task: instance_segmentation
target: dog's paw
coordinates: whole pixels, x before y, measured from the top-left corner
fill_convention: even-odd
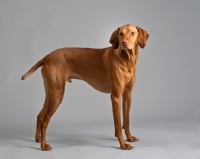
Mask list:
[[[121,149],[124,150],[132,150],[130,149],[135,148],[129,144],[123,144],[125,145],[121,145]]]
[[[41,149],[44,151],[50,151],[52,149],[50,145],[45,143],[46,144],[41,144]]]
[[[36,142],[41,143],[41,136],[35,136],[35,140]]]
[[[126,139],[130,142],[136,142],[140,140],[138,138],[134,136],[131,136]]]

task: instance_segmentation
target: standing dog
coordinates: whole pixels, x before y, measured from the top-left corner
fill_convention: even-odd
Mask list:
[[[126,143],[122,135],[122,128],[124,129],[128,141],[133,142],[138,140],[136,137],[131,135],[129,127],[129,115],[131,103],[131,92],[135,82],[136,65],[138,57],[138,45],[142,48],[144,48],[149,35],[145,30],[137,26],[131,25],[124,25],[113,32],[110,39],[111,47],[101,49],[81,48],[64,48],[56,50],[46,56],[35,64],[26,74],[22,76],[22,80],[26,79],[30,75],[40,67],[42,66],[41,70],[46,94],[44,105],[37,117],[37,126],[35,138],[37,142],[41,142],[41,150],[51,150],[50,145],[46,143],[46,130],[50,120],[53,115],[62,101],[65,90],[66,81],[70,82],[74,79],[78,79],[86,81],[86,82],[97,90],[102,92],[111,94],[112,107],[115,127],[115,135],[119,141],[121,149],[133,149],[131,145]],[[123,127],[121,126],[120,115],[120,106],[122,99],[123,115]]]

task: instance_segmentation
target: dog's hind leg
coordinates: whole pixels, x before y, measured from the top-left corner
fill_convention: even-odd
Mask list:
[[[41,135],[41,149],[44,150],[51,150],[51,146],[50,145],[46,143],[46,133],[47,127],[49,123],[51,118],[56,111],[58,107],[61,103],[64,95],[66,78],[65,79],[64,74],[61,68],[51,67],[49,66],[45,68],[43,66],[42,71],[44,82],[46,94],[46,99],[43,110],[41,112],[39,115],[40,120],[39,118],[38,128],[39,126],[38,132],[38,134],[40,129]]]
[[[46,142],[46,133],[47,127],[49,123],[51,118],[56,111],[59,105],[61,104],[63,97],[64,92],[61,90],[53,90],[55,91],[51,92],[47,108],[48,108],[47,111],[46,111],[41,124],[41,146],[42,150],[51,150],[50,144],[49,146]]]
[[[43,119],[45,114],[46,114],[48,107],[47,108],[48,104],[48,97],[46,96],[43,108],[42,109],[38,115],[37,117],[36,132],[35,138],[36,142],[39,142],[40,144],[41,140],[41,128],[42,124],[41,126],[42,122]]]

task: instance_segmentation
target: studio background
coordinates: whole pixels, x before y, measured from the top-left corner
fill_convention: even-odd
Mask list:
[[[139,48],[139,57],[137,65],[136,80],[132,95],[131,120],[132,133],[138,129],[137,135],[140,139],[140,133],[146,133],[147,138],[148,130],[159,129],[165,130],[162,137],[165,138],[164,134],[180,127],[180,132],[184,131],[192,133],[195,137],[195,147],[190,146],[188,154],[193,154],[192,158],[196,159],[200,154],[196,149],[200,149],[200,101],[199,97],[200,93],[200,30],[200,20],[198,17],[200,14],[200,1],[196,0],[189,1],[185,0],[167,1],[162,1],[154,0],[150,1],[112,0],[108,1],[104,0],[99,1],[87,0],[77,1],[79,0],[37,1],[22,0],[12,1],[0,0],[0,7],[0,118],[0,155],[6,157],[16,156],[17,152],[7,153],[17,147],[19,152],[22,148],[25,156],[32,154],[45,157],[51,154],[50,158],[58,157],[55,152],[59,151],[59,147],[45,154],[38,149],[33,149],[41,146],[33,142],[35,133],[36,118],[43,105],[45,96],[41,73],[39,69],[24,81],[20,80],[22,75],[28,71],[33,65],[47,54],[58,48],[67,47],[79,47],[102,48],[112,46],[109,42],[110,37],[113,31],[124,24],[133,24],[139,26],[148,32],[150,36],[144,49]],[[95,130],[99,130],[99,135],[103,134],[104,130],[108,132],[106,137],[115,139],[113,135],[114,129],[111,103],[109,94],[104,94],[97,91],[83,81],[73,80],[71,84],[67,82],[65,96],[62,103],[55,114],[52,118],[47,131],[47,141],[52,135],[57,145],[61,139],[61,134],[68,134],[67,138],[70,139],[70,133],[73,135],[73,129],[80,133],[77,137],[82,138],[81,133],[86,134],[92,133],[96,134]],[[130,150],[126,155],[124,150],[121,157],[130,156],[138,156],[138,158],[148,158],[148,155],[144,155],[147,149]],[[109,157],[109,151],[117,151],[117,154],[121,154],[119,149],[112,149],[112,146],[119,147],[117,139],[112,142],[116,145],[109,145],[105,148],[108,153],[103,158]],[[62,148],[65,152],[70,151],[72,153],[77,151],[69,147],[67,139],[62,144]],[[156,148],[150,151],[150,157],[160,156],[171,158],[165,155],[165,149],[158,153],[153,153]],[[102,155],[97,139],[93,144],[97,144],[95,151]],[[85,147],[83,139],[82,149],[89,151],[94,146]],[[79,153],[82,158],[92,157],[91,154]],[[178,152],[173,152],[168,149],[172,156],[180,157]],[[76,140],[77,144],[72,145],[80,148],[78,143],[80,140]],[[102,140],[102,144],[108,142],[107,140]],[[72,136],[72,144],[76,137]],[[180,153],[186,149],[179,149]],[[22,142],[24,145],[19,148]],[[132,143],[136,148],[135,143]]]

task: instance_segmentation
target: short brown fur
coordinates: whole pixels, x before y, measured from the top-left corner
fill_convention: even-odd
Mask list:
[[[51,146],[46,143],[46,130],[49,123],[50,119],[56,111],[59,105],[61,104],[65,90],[66,81],[70,82],[74,79],[79,79],[85,81],[97,90],[106,93],[110,93],[111,97],[115,130],[115,135],[119,141],[121,149],[133,149],[131,145],[126,143],[122,135],[122,128],[124,129],[128,141],[133,142],[139,139],[131,135],[129,127],[129,120],[131,101],[131,94],[135,81],[136,64],[138,57],[138,45],[142,48],[144,48],[149,35],[146,31],[139,27],[127,24],[114,31],[110,39],[111,47],[101,49],[79,48],[64,48],[56,50],[46,56],[35,64],[26,74],[22,76],[22,80],[26,79],[30,75],[40,67],[42,66],[41,70],[46,94],[44,105],[37,117],[37,124],[35,137],[36,141],[41,142],[41,150],[51,150]],[[123,126],[121,126],[120,115],[120,104],[122,100],[123,114]]]

